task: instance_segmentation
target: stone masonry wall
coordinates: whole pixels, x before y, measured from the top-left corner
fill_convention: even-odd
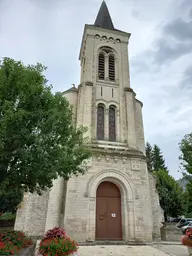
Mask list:
[[[105,155],[101,156],[93,156],[90,165],[92,166],[87,173],[83,176],[71,178],[68,182],[67,191],[67,195],[65,210],[64,226],[68,235],[79,242],[84,242],[88,240],[94,240],[95,228],[95,218],[96,188],[95,191],[95,195],[90,197],[89,190],[88,188],[91,187],[91,183],[94,178],[95,177],[104,171],[106,179],[111,179],[112,182],[117,182],[117,178],[112,177],[114,172],[115,173],[124,179],[123,177],[129,181],[133,193],[133,197],[130,201],[122,191],[122,197],[124,194],[124,208],[125,218],[130,218],[124,222],[123,225],[128,225],[124,235],[124,240],[127,241],[133,240],[142,241],[151,241],[152,239],[151,204],[149,195],[148,178],[143,168],[144,167],[141,160],[137,159],[123,159],[120,157],[115,158]],[[124,187],[122,183],[122,188],[120,184],[120,190]],[[90,219],[90,211],[92,216]],[[120,183],[123,181],[119,180]]]
[[[171,241],[180,242],[181,240],[182,234],[183,236],[181,229],[180,229],[176,227],[176,223],[172,222],[174,223],[169,222],[171,223],[163,223],[163,226],[161,228],[161,239],[164,241]]]
[[[156,181],[154,176],[150,173],[149,174],[149,180],[150,190],[151,200],[152,212],[153,230],[153,239],[155,240],[159,240],[161,239],[160,228],[162,227],[162,223],[164,220],[164,214],[159,202],[159,197],[156,188]]]
[[[34,194],[28,193],[24,199],[23,204],[19,210],[18,210],[14,229],[17,230],[21,230],[32,236],[40,236],[44,234],[45,226],[47,211],[49,192],[47,191],[42,194],[42,196],[37,195],[39,194],[33,193]]]

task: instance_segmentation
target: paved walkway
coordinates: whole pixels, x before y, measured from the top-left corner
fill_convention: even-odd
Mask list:
[[[102,246],[98,245],[96,246],[80,246],[78,252],[80,256],[167,256],[169,255],[157,249],[150,246],[136,246],[120,245],[116,245]]]
[[[74,254],[74,256],[188,256],[187,248],[177,243],[168,244],[168,242],[165,244],[160,243],[147,246],[140,246],[118,245],[106,245],[84,246],[80,246],[77,254]],[[36,252],[34,256],[39,256]]]
[[[187,256],[189,255],[186,247],[181,245],[167,245],[164,244],[160,245],[154,245],[153,247],[162,251],[168,253],[168,255],[177,256]]]

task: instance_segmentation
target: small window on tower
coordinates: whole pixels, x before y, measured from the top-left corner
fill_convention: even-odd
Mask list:
[[[109,80],[111,81],[115,81],[115,59],[113,55],[110,55],[109,58]]]
[[[116,110],[115,106],[111,105],[109,108],[109,141],[116,141]]]
[[[104,140],[104,119],[105,113],[104,115],[105,110],[103,105],[101,104],[99,104],[97,108],[97,140]]]
[[[98,69],[98,75],[99,79],[104,80],[105,76],[105,57],[103,53],[101,53],[99,54]]]

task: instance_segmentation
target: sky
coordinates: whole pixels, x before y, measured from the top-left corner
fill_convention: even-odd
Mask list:
[[[146,141],[158,145],[161,149],[171,174],[177,179],[181,177],[182,173],[178,172],[180,163],[178,159],[180,152],[178,144],[185,134],[192,132],[192,6],[192,0],[106,0],[115,28],[131,33],[129,48],[131,87],[137,94],[137,98],[143,102],[143,115]],[[93,24],[101,4],[102,0],[4,0],[0,0],[0,57],[10,57],[16,60],[22,60],[24,64],[35,64],[39,62],[48,67],[45,75],[53,87],[53,91],[64,91],[74,84],[78,85],[80,80],[80,64],[78,59],[84,24]]]

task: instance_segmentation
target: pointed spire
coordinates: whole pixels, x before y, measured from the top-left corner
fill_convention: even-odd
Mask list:
[[[106,4],[104,0],[102,3],[96,19],[94,25],[100,27],[113,30],[114,28],[112,20]]]

